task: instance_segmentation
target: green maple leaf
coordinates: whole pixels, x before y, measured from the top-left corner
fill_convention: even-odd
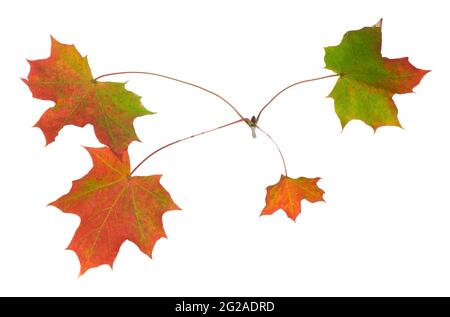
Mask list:
[[[350,120],[358,119],[363,121],[375,130],[382,126],[401,126],[397,116],[398,110],[392,98],[394,94],[402,94],[411,92],[414,87],[419,84],[424,75],[429,71],[416,68],[405,58],[391,59],[381,56],[382,36],[381,21],[374,26],[363,28],[359,30],[347,32],[339,45],[325,47],[325,58],[326,68],[338,73],[340,76],[334,88],[329,96],[334,99],[335,110],[340,120],[343,129]]]

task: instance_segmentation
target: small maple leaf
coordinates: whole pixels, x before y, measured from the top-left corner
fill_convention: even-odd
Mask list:
[[[127,150],[120,160],[108,147],[102,148],[86,148],[92,157],[93,167],[88,174],[78,180],[74,181],[70,192],[50,204],[68,213],[76,214],[81,218],[81,222],[68,248],[77,254],[81,264],[80,275],[89,269],[107,263],[111,268],[123,242],[129,240],[133,242],[146,254],[151,256],[154,245],[159,238],[166,237],[162,221],[163,214],[168,210],[181,210],[173,201],[169,193],[163,188],[159,182],[161,175],[143,176],[130,176],[130,165]]]
[[[74,45],[61,44],[52,37],[51,42],[51,56],[47,59],[30,61],[30,72],[27,79],[23,79],[30,89],[34,98],[55,101],[55,106],[47,110],[36,124],[44,133],[47,144],[53,142],[61,129],[66,125],[73,125],[81,127],[92,123],[96,135],[100,142],[108,146],[119,156],[126,150],[131,142],[138,139],[133,126],[133,122],[136,117],[151,114],[141,103],[141,97],[125,89],[125,83],[111,82],[99,82],[94,80],[86,57],[82,57]]]
[[[429,71],[416,68],[409,62],[408,58],[389,59],[381,56],[382,35],[381,20],[375,26],[347,32],[339,45],[325,48],[325,58],[326,68],[338,73],[340,76],[334,88],[329,96],[334,99],[336,113],[340,120],[343,129],[349,121],[356,119],[362,120],[375,130],[382,126],[401,126],[397,116],[398,111],[392,98],[394,94],[402,94],[411,92],[414,87],[419,84],[424,75]]]
[[[270,215],[280,209],[284,210],[289,218],[295,221],[296,217],[301,213],[301,200],[305,199],[313,203],[315,202],[324,201],[323,198],[324,191],[317,186],[317,183],[321,178],[310,178],[300,177],[295,179],[283,175],[282,174],[278,183],[267,187],[266,204],[260,215]]]

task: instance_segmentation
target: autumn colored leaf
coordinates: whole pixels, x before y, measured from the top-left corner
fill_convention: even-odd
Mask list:
[[[414,87],[419,84],[422,78],[429,71],[416,68],[409,61],[407,57],[394,59],[382,57],[381,52],[382,40],[381,21],[374,26],[363,28],[359,30],[347,32],[339,45],[325,48],[325,58],[326,68],[338,73],[340,76],[334,88],[329,96],[334,99],[335,109],[343,129],[350,120],[358,119],[363,121],[375,130],[382,126],[401,126],[397,116],[398,110],[392,98],[394,94],[402,94],[411,92]]]
[[[100,142],[108,146],[119,156],[126,150],[131,142],[138,139],[133,126],[133,122],[136,117],[153,114],[141,105],[141,97],[125,89],[125,84],[116,82],[99,82],[94,80],[86,57],[82,57],[73,45],[62,44],[51,37],[51,56],[46,59],[30,61],[30,72],[27,79],[22,79],[29,87],[34,98],[55,101],[55,106],[47,110],[36,124],[44,133],[47,144],[53,142],[61,129],[68,124],[82,127],[88,124],[92,124],[96,135]]]
[[[302,177],[295,179],[282,175],[281,176],[279,181],[277,184],[267,187],[266,204],[260,215],[268,215],[272,214],[278,210],[281,209],[285,211],[288,217],[295,221],[296,217],[301,213],[301,200],[305,199],[312,203],[316,202],[323,201],[323,197],[324,191],[317,186],[317,183],[321,178],[308,178]]]
[[[81,264],[80,275],[90,268],[105,264],[112,266],[120,247],[124,241],[129,240],[136,244],[142,252],[150,256],[157,240],[165,236],[162,220],[163,214],[167,211],[180,209],[173,201],[169,193],[163,188],[159,182],[161,175],[143,176],[130,176],[130,165],[127,151],[125,151],[120,160],[108,147],[102,148],[87,148],[93,160],[93,167],[88,174],[78,180],[74,181],[70,192],[50,204],[68,213],[76,214],[81,218],[81,222],[68,248],[76,252]]]
[[[301,204],[304,199],[312,203],[323,201],[324,192],[317,184],[320,178],[288,178],[285,159],[278,144],[258,124],[261,114],[277,97],[290,88],[300,84],[340,76],[329,96],[334,99],[335,110],[343,129],[350,120],[361,120],[376,130],[382,126],[400,126],[397,108],[393,100],[393,95],[408,93],[419,83],[428,71],[417,68],[406,58],[389,59],[381,55],[382,37],[381,21],[374,26],[347,32],[339,45],[325,48],[325,67],[337,73],[299,81],[284,88],[277,93],[262,107],[257,116],[247,119],[227,100],[219,94],[193,83],[161,74],[143,71],[112,72],[93,78],[87,58],[82,56],[73,45],[62,44],[52,37],[50,58],[30,61],[30,72],[25,82],[35,98],[52,101],[56,104],[46,111],[35,125],[43,131],[47,144],[53,142],[61,129],[67,125],[84,126],[92,123],[97,138],[107,147],[97,148],[86,148],[93,160],[93,167],[85,176],[73,182],[71,191],[49,204],[67,213],[78,215],[81,221],[68,248],[76,253],[80,262],[80,275],[92,268],[105,264],[112,267],[122,244],[127,240],[136,244],[143,253],[151,256],[155,243],[165,235],[162,218],[164,213],[171,210],[180,210],[160,182],[161,175],[133,176],[135,171],[156,153],[178,143],[242,122],[251,127],[253,138],[257,129],[269,138],[279,152],[285,173],[276,184],[267,187],[266,204],[260,215],[270,215],[281,209],[294,221],[301,212]],[[137,74],[163,78],[199,89],[220,99],[239,116],[238,120],[171,142],[151,152],[130,171],[129,144],[138,140],[133,124],[137,117],[153,114],[141,104],[141,97],[127,90],[124,83],[114,82],[98,82],[102,77]]]

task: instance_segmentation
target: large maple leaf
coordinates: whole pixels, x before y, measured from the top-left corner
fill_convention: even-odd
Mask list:
[[[163,214],[168,210],[181,210],[173,201],[169,193],[163,188],[159,182],[161,175],[143,176],[130,176],[130,167],[128,153],[124,152],[120,160],[108,147],[103,148],[87,148],[93,160],[93,167],[88,174],[78,180],[74,181],[70,192],[50,204],[68,213],[76,214],[81,218],[81,222],[68,248],[76,252],[81,264],[80,275],[90,268],[105,264],[112,266],[120,247],[124,241],[129,240],[135,243],[141,251],[150,256],[157,240],[165,236],[162,220]]]
[[[313,203],[315,202],[324,201],[323,198],[324,191],[317,186],[317,183],[321,178],[308,178],[302,177],[295,179],[283,175],[282,174],[278,183],[267,187],[266,205],[260,214],[264,215],[268,215],[272,214],[278,210],[281,209],[285,211],[288,217],[295,221],[296,217],[301,213],[301,200],[305,199]]]
[[[411,92],[414,87],[419,84],[422,78],[429,71],[416,68],[409,62],[408,58],[389,59],[381,56],[382,35],[381,21],[374,26],[347,32],[339,45],[325,47],[325,67],[341,75],[329,96],[334,99],[335,109],[343,129],[350,120],[358,119],[363,121],[375,130],[382,126],[401,126],[397,117],[398,110],[392,98],[394,94],[402,94]]]
[[[133,126],[133,122],[136,117],[151,114],[141,103],[141,97],[125,89],[125,83],[111,82],[99,82],[94,80],[86,57],[82,57],[74,46],[60,43],[52,37],[51,42],[51,56],[46,59],[30,61],[30,72],[27,79],[22,79],[29,87],[34,98],[55,101],[55,106],[47,110],[36,124],[44,133],[47,144],[52,143],[61,129],[66,125],[84,126],[92,123],[96,135],[100,142],[108,146],[119,156],[125,151],[131,142],[138,139]]]

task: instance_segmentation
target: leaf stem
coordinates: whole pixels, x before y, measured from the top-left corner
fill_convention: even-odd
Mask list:
[[[249,119],[240,119],[230,123],[208,130],[177,140],[163,146],[151,153],[146,157],[130,172],[130,176],[146,161],[151,157],[160,151],[173,145],[192,138],[205,134],[224,128],[238,123],[241,122],[248,120]]]
[[[258,114],[257,119],[256,117],[256,122],[259,122],[260,117],[263,111],[280,95],[287,90],[293,87],[304,83],[316,81],[328,78],[339,76],[341,74],[331,74],[333,75],[329,75],[300,81],[294,83],[286,87],[281,90],[270,99],[262,108]]]
[[[285,174],[285,176],[288,176],[286,164],[284,157],[280,148],[278,145],[270,135],[258,126],[256,124],[256,128],[259,130],[269,138],[276,147],[278,150],[281,157],[284,168]]]
[[[98,81],[96,80],[109,76],[111,76],[129,74],[140,74],[154,76],[167,79],[187,85],[197,88],[206,92],[220,99],[224,102],[235,111],[238,116],[243,120],[245,119],[242,115],[230,102],[220,95],[210,90],[193,83],[178,79],[165,75],[151,72],[135,71],[125,71],[121,72],[117,72],[105,74],[99,76],[94,79],[94,81]]]

